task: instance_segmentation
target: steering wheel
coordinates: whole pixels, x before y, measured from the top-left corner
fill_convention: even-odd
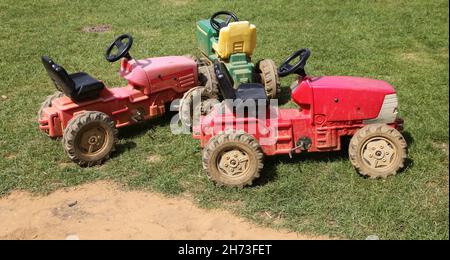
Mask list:
[[[106,50],[106,54],[105,55],[106,59],[110,62],[114,62],[124,57],[130,59],[131,59],[131,56],[129,55],[129,51],[133,43],[133,39],[131,35],[127,34],[122,34],[114,40]],[[113,50],[118,49],[115,51]]]
[[[286,76],[292,73],[294,73],[298,74],[303,77],[307,76],[306,75],[304,68],[306,64],[306,62],[310,56],[311,55],[311,51],[309,49],[305,48],[304,49],[300,49],[296,51],[290,56],[279,66],[278,71],[278,75],[282,77]],[[289,64],[296,58],[299,57],[299,61],[293,65]]]
[[[236,22],[239,21],[238,17],[233,12],[227,11],[220,11],[213,14],[210,19],[210,23],[213,28],[214,29],[218,32],[222,28],[226,27],[233,19],[235,23]],[[223,21],[217,20],[218,17],[222,15],[225,15],[226,17],[225,21]]]

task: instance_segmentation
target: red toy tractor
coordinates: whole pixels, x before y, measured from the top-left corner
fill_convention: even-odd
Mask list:
[[[311,77],[306,75],[304,68],[311,51],[307,49],[300,49],[291,55],[278,69],[278,74],[282,77],[294,73],[299,75],[297,80],[291,86],[292,94],[291,98],[299,107],[295,109],[279,109],[273,106],[266,106],[266,96],[263,85],[257,83],[241,84],[236,91],[233,87],[233,83],[223,63],[216,61],[214,67],[221,93],[227,100],[213,108],[209,114],[200,118],[200,123],[193,135],[199,140],[203,149],[203,167],[215,184],[240,187],[251,184],[259,176],[262,169],[264,156],[310,152],[324,152],[341,150],[341,137],[352,136],[349,146],[349,159],[359,173],[370,178],[384,178],[394,174],[403,167],[407,154],[407,143],[400,132],[403,128],[403,120],[398,117],[396,92],[391,85],[383,81],[356,77],[334,76]],[[262,118],[260,111],[265,111]],[[291,65],[297,58],[297,62]]]
[[[133,59],[129,53],[133,40],[131,36],[126,34],[118,37],[106,50],[106,59],[110,62],[121,60],[120,75],[128,81],[128,86],[117,88],[109,88],[102,82],[83,72],[68,74],[65,69],[46,56],[42,57],[42,61],[47,72],[57,88],[58,92],[48,97],[42,105],[38,113],[39,121],[39,128],[51,138],[63,137],[63,146],[70,159],[82,166],[91,166],[99,164],[106,160],[114,149],[117,138],[118,128],[134,124],[161,115],[165,113],[165,105],[177,98],[181,98],[186,91],[198,85],[198,72],[197,63],[188,57],[180,56],[174,56],[151,58],[140,60]]]

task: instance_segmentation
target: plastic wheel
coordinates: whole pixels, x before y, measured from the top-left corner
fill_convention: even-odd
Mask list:
[[[399,131],[385,124],[371,124],[359,129],[350,141],[349,150],[349,154],[350,160],[355,168],[361,175],[366,176],[372,179],[382,178],[386,178],[397,173],[397,171],[404,167],[404,163],[407,157],[407,143]]]
[[[258,142],[253,136],[242,131],[226,130],[211,138],[203,151],[203,166],[207,173],[209,178],[219,186],[239,187],[241,188],[247,185],[252,185],[253,181],[258,178],[263,167],[263,160],[264,156]]]
[[[88,167],[100,164],[108,159],[116,144],[118,131],[115,126],[115,123],[111,120],[109,116],[101,112],[89,111],[78,116],[70,120],[64,131],[63,140],[63,147],[70,159],[81,166],[86,166]]]
[[[258,62],[256,67],[261,79],[261,83],[264,87],[266,91],[267,97],[270,99],[275,99],[280,90],[280,83],[277,71],[277,68],[274,61],[269,59],[265,59]]]
[[[184,126],[191,128],[197,123],[201,115],[205,115],[210,112],[210,111],[214,105],[214,102],[215,98],[207,91],[205,87],[199,86],[201,87],[195,87],[186,92],[180,102],[179,109],[179,114],[181,122]],[[195,102],[197,97],[200,97],[199,102]]]

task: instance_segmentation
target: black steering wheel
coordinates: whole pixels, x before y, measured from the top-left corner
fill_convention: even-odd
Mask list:
[[[226,27],[233,19],[235,23],[236,22],[239,21],[237,15],[232,12],[228,11],[220,11],[213,14],[210,19],[210,23],[214,30],[215,29],[218,33],[220,30],[220,29]],[[226,17],[224,21],[217,20],[217,18],[220,16],[224,16]]]
[[[310,49],[305,48],[304,49],[300,49],[296,51],[290,56],[279,66],[278,71],[278,75],[282,77],[286,76],[292,73],[295,73],[303,77],[307,76],[306,75],[304,68],[309,57],[310,57],[311,53]],[[299,57],[299,61],[293,65],[289,64],[297,57]]]
[[[106,50],[106,54],[105,55],[106,59],[110,62],[114,62],[124,57],[128,59],[132,59],[129,53],[129,51],[133,43],[133,39],[131,35],[127,34],[122,34],[114,40]]]

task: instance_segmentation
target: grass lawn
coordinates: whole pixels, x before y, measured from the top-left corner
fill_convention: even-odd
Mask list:
[[[156,191],[173,196],[188,192],[200,206],[226,208],[255,222],[274,227],[283,227],[294,231],[327,234],[343,238],[362,239],[373,233],[384,239],[449,239],[449,164],[448,157],[449,125],[449,26],[448,1],[398,1],[390,0],[368,1],[189,1],[178,0],[168,1],[117,0],[99,1],[26,0],[22,1],[2,0],[0,4],[0,93],[0,136],[0,194],[4,195],[15,189],[44,193],[60,188],[102,179],[117,181],[130,188]],[[126,82],[117,75],[118,64],[110,65],[104,58],[104,49],[118,34],[130,32],[135,40],[131,54],[137,58],[168,55],[199,54],[195,40],[195,22],[221,9],[234,10],[241,19],[252,21],[258,28],[258,45],[253,59],[272,58],[278,63],[299,47],[309,47],[313,51],[306,71],[313,75],[350,75],[378,78],[392,83],[398,92],[401,114],[405,121],[405,135],[409,144],[409,167],[400,174],[382,181],[374,181],[362,178],[353,169],[345,152],[301,155],[291,160],[286,156],[268,157],[262,178],[254,186],[243,189],[218,188],[209,182],[201,167],[201,151],[197,141],[188,135],[172,135],[168,126],[169,116],[121,130],[119,148],[114,157],[102,166],[83,169],[70,162],[64,152],[60,141],[52,141],[37,129],[36,113],[44,98],[55,91],[40,62],[40,55],[48,54],[70,71],[83,70],[113,86],[122,85]],[[111,31],[102,33],[83,32],[84,27],[100,24],[111,25]],[[282,88],[287,88],[293,80],[293,76],[282,79]]]

